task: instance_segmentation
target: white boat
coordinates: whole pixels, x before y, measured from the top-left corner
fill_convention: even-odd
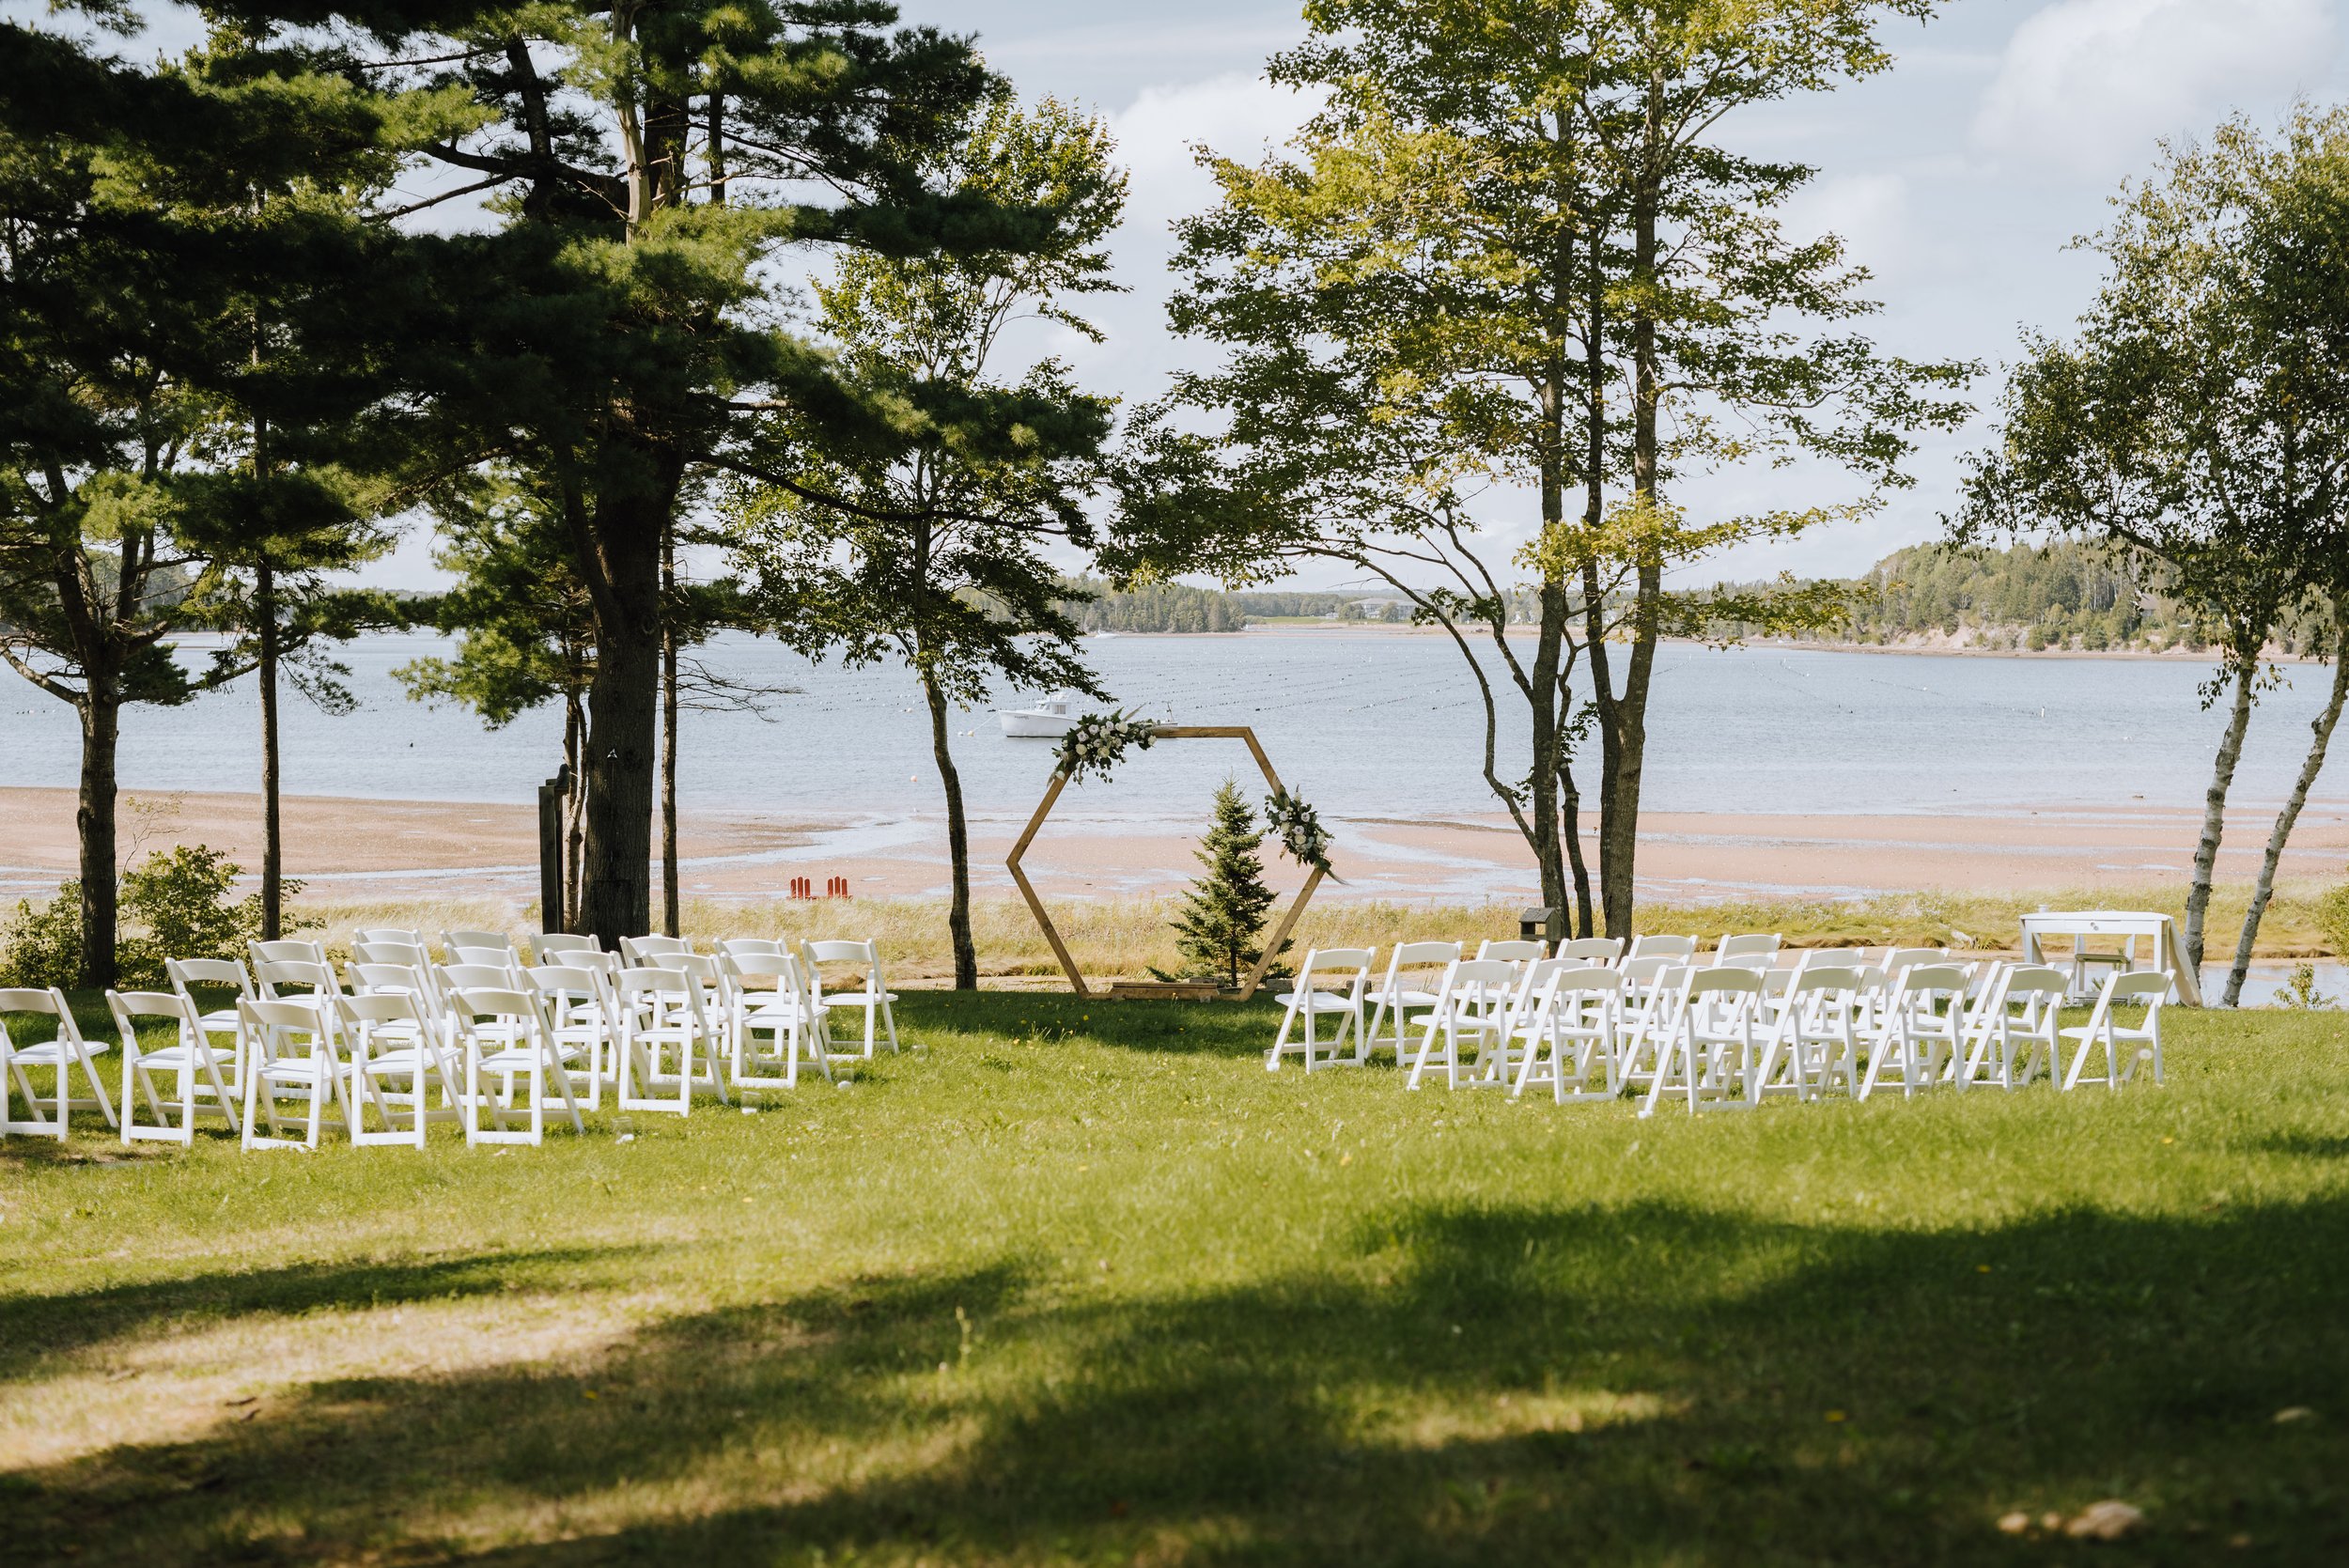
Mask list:
[[[1076,718],[1069,711],[1069,696],[1063,692],[1043,699],[1029,708],[997,711],[1003,732],[1007,737],[1057,738],[1065,735]]]

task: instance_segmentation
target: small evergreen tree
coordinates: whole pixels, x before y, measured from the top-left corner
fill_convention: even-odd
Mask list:
[[[1255,851],[1263,837],[1252,810],[1234,780],[1227,779],[1214,796],[1214,823],[1196,856],[1206,871],[1186,894],[1183,911],[1174,922],[1178,949],[1190,965],[1189,974],[1235,986],[1262,955],[1261,938],[1275,893],[1264,881],[1264,865]]]

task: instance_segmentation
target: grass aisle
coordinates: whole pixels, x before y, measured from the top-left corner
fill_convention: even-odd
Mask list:
[[[2349,1558],[2349,1044],[2338,1016],[2171,1014],[2170,1085],[2120,1095],[1977,1093],[1702,1119],[1401,1089],[1395,1073],[1265,1073],[1266,1008],[1080,1003],[1033,995],[910,996],[900,1024],[930,1048],[762,1112],[613,1119],[534,1151],[377,1150],[243,1156],[216,1137],[189,1154],[97,1140],[0,1141],[0,1559],[12,1562],[2338,1562]],[[2039,1525],[2112,1497],[2145,1511],[2127,1541],[2092,1547]]]

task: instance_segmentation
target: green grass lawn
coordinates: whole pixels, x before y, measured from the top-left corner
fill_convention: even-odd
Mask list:
[[[2172,1014],[2170,1085],[2112,1094],[1983,1092],[1702,1118],[1402,1089],[1394,1071],[1266,1074],[1268,1008],[915,995],[900,1022],[929,1048],[758,1114],[644,1115],[510,1152],[330,1148],[316,1156],[16,1139],[0,1143],[0,1560],[29,1562],[2311,1562],[2349,1561],[2349,1024],[2338,1016]],[[2129,1540],[2092,1545],[2037,1524],[2114,1497],[2145,1511]]]

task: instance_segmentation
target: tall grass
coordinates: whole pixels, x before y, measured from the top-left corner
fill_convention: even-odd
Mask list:
[[[2183,889],[2157,884],[2019,893],[1934,891],[1847,900],[1752,900],[1703,905],[1647,904],[1635,912],[1639,930],[1714,936],[1750,932],[1779,932],[1794,946],[1932,945],[1983,952],[2014,951],[2022,915],[2039,908],[2141,908],[2183,918]],[[767,934],[793,939],[846,936],[878,940],[894,983],[932,984],[952,976],[944,901],[926,898],[859,898],[852,900],[687,900],[679,927],[697,939]],[[1520,906],[1327,899],[1308,908],[1295,933],[1296,947],[1376,946],[1418,939],[1475,941],[1517,936]],[[1176,900],[1157,896],[1048,900],[1055,926],[1090,979],[1135,978],[1181,967],[1170,926]],[[424,902],[319,903],[303,906],[331,946],[347,947],[353,931],[368,927],[537,929],[536,905],[485,896]],[[1012,898],[976,901],[972,920],[982,976],[1000,986],[1058,984],[1059,966],[1024,904]],[[2269,959],[2312,957],[2329,952],[2319,928],[2323,887],[2309,885],[2280,889],[2264,920],[2258,955]],[[2248,899],[2248,886],[2219,888],[2210,911],[2211,956],[2228,955]]]

